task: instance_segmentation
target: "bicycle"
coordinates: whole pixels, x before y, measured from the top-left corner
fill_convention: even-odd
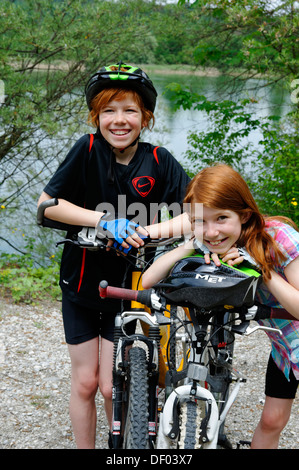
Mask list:
[[[188,302],[177,301],[178,306],[183,304],[184,308],[181,318],[174,314],[172,309],[167,317],[161,313],[167,311],[167,302],[175,303],[163,290],[163,285],[146,291],[124,289],[108,286],[105,281],[100,284],[100,293],[101,297],[120,298],[140,302],[154,310],[151,315],[141,312],[123,312],[118,319],[119,332],[128,322],[140,319],[150,324],[151,334],[146,337],[138,335],[127,337],[125,333],[116,338],[115,344],[114,373],[118,371],[122,379],[128,381],[126,389],[129,398],[122,396],[124,383],[119,387],[115,381],[115,409],[119,409],[128,400],[128,413],[129,417],[123,429],[124,448],[145,448],[168,449],[175,447],[181,449],[212,448],[233,448],[224,433],[224,425],[227,414],[238,394],[241,384],[246,381],[245,377],[233,368],[232,363],[233,345],[236,334],[248,335],[257,330],[270,330],[266,327],[258,326],[249,328],[250,321],[270,317],[270,310],[262,305],[215,308],[196,308]],[[157,384],[159,361],[159,328],[166,325],[176,326],[177,333],[168,335],[168,347],[181,350],[180,365],[176,364],[175,351],[170,352],[168,356],[168,369],[165,382],[165,401],[158,418],[154,413],[151,400],[155,400],[156,411],[158,394],[154,394],[154,388]],[[133,347],[128,360],[124,359],[122,343],[138,340],[145,342],[148,358],[140,346]],[[114,441],[117,449],[121,441],[121,416],[114,415],[112,433],[119,438]],[[142,378],[136,387],[134,379],[130,380],[131,374],[137,375],[142,373]],[[142,386],[142,403],[134,395]],[[236,382],[235,387],[230,392],[230,384]],[[116,398],[117,392],[121,398]]]
[[[242,374],[234,370],[232,361],[235,334],[248,335],[259,329],[270,329],[262,326],[250,327],[250,321],[270,317],[270,309],[260,305],[254,305],[254,296],[255,288],[251,289],[246,305],[236,307],[229,305],[221,306],[194,304],[193,299],[186,301],[186,292],[178,293],[180,289],[169,291],[169,285],[162,283],[149,290],[141,290],[141,275],[146,262],[144,258],[146,250],[140,249],[132,276],[132,290],[110,286],[104,281],[100,282],[99,291],[102,298],[115,298],[132,301],[131,308],[118,313],[115,322],[113,369],[113,400],[112,447],[130,449],[169,449],[175,447],[180,449],[203,448],[233,448],[224,433],[225,417],[238,394],[240,387],[246,380]],[[85,227],[81,229],[76,237],[64,240],[58,243],[74,243],[79,246],[91,249],[100,249],[105,247],[105,243],[96,237],[95,229]],[[142,331],[129,336],[125,329],[128,324],[137,321],[141,322]],[[39,224],[48,226],[42,215],[45,208],[57,202],[51,200],[39,208],[38,217]],[[165,241],[158,241],[151,245],[173,244],[173,239]],[[252,288],[257,286],[259,277],[252,279]],[[57,224],[51,221],[49,225],[53,228],[58,228]],[[160,394],[164,394],[164,399],[159,403]],[[201,297],[197,292],[197,300]],[[233,381],[235,385],[231,391]]]
[[[37,225],[53,229],[68,231],[71,237],[57,242],[56,246],[66,243],[71,243],[83,249],[95,250],[102,249],[106,249],[106,241],[96,237],[96,232],[95,228],[87,227],[76,227],[49,219],[44,216],[46,208],[58,205],[58,200],[54,198],[43,202],[39,205],[37,213]],[[136,288],[140,287],[140,274],[145,263],[145,251],[141,250],[137,257],[137,262],[134,258],[134,269],[132,273],[132,288]],[[113,406],[115,415],[119,416],[120,424],[122,421],[122,415],[123,411],[119,412],[117,408],[119,394],[118,389],[123,386],[121,385],[124,374],[119,374],[114,371],[113,376],[114,385],[113,387],[114,393]],[[155,357],[149,366],[152,371],[152,378],[149,396],[153,397],[153,392],[155,388],[154,382],[158,379],[158,370],[155,350]],[[143,321],[143,326],[146,330],[146,323],[151,324],[151,316],[145,311],[140,314],[140,320]],[[167,368],[164,361],[160,357],[159,378],[166,374]],[[156,403],[155,399],[151,401],[151,410],[150,415],[156,415]],[[119,318],[117,315],[115,329],[115,342],[117,342],[119,327],[118,323]],[[115,437],[116,433],[114,429],[113,447],[120,447],[119,439]],[[140,309],[140,304],[133,301],[131,307],[133,312]],[[150,329],[148,339],[143,339],[149,346],[152,340],[151,335],[152,333]],[[144,358],[136,357],[135,361],[144,361]],[[126,345],[130,343],[133,339],[124,343],[124,349],[126,349]],[[156,247],[162,242],[160,240],[153,245]],[[169,238],[168,244],[171,244],[174,240]],[[130,356],[135,354],[135,349],[133,352],[129,352]],[[142,340],[139,334],[135,339]],[[153,370],[156,368],[156,376]],[[163,245],[168,243],[164,240]],[[114,423],[118,422],[114,418]],[[116,351],[113,356],[116,357]],[[133,444],[124,444],[130,446]],[[140,366],[136,369],[140,370]],[[126,405],[122,408],[126,409]],[[146,307],[142,306],[143,310]],[[159,331],[156,333],[159,335]]]

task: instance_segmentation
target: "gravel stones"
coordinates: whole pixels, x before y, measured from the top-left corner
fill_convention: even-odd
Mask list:
[[[70,362],[64,335],[59,302],[43,302],[36,306],[16,305],[0,298],[0,449],[76,449],[69,416],[70,370]],[[248,377],[247,383],[243,385],[236,401],[229,413],[227,421],[230,430],[228,434],[234,444],[240,440],[251,440],[262,410],[264,397],[264,379],[270,344],[264,332],[258,332],[248,337],[241,337],[236,340],[234,366]],[[299,417],[299,405],[297,397],[294,404],[291,418],[281,437],[280,447],[286,449],[299,449],[298,427]],[[101,449],[107,448],[108,429],[105,416],[102,397],[97,394],[98,424],[96,448]]]

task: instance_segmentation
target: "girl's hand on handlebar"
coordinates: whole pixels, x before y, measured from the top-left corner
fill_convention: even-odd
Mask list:
[[[244,258],[239,252],[238,248],[234,246],[227,251],[229,252],[222,255],[221,256],[221,260],[232,266],[235,265],[241,264],[244,260]]]
[[[210,265],[210,258],[212,258],[217,267],[221,265],[221,261],[226,263],[230,265],[231,266],[240,264],[244,261],[244,257],[239,254],[238,248],[234,246],[229,249],[225,254],[217,255],[219,254],[213,253],[205,254],[204,257],[206,263]]]
[[[121,244],[117,241],[112,239],[108,241],[106,250],[109,251],[112,246],[122,253],[123,254],[127,254],[130,250],[132,247],[137,248],[137,249],[141,247],[145,244],[144,240],[149,237],[147,230],[140,226],[137,226],[135,232],[125,239]]]

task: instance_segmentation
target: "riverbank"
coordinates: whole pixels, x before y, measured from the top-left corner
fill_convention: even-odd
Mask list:
[[[248,79],[250,78],[259,79],[267,78],[263,75],[254,71],[249,72],[246,70],[236,69],[224,72],[214,67],[203,67],[184,64],[131,64],[137,66],[144,70],[149,76],[158,74],[166,76],[173,75],[204,77],[218,77],[223,75],[237,78]],[[29,69],[33,69],[36,71],[54,71],[56,70],[67,71],[73,67],[73,62],[69,61],[53,61],[49,63],[44,63],[46,62],[36,64],[28,63],[26,67]],[[21,65],[16,62],[10,64],[17,70]],[[84,65],[81,65],[78,69],[78,71],[84,71]]]
[[[0,449],[76,449],[68,411],[70,387],[70,362],[64,336],[59,302],[42,302],[36,306],[20,304],[16,305],[0,297]],[[256,425],[262,411],[264,396],[264,378],[269,349],[269,342],[264,332],[258,332],[246,338],[238,338],[236,342],[234,366],[247,376],[247,383],[243,385],[238,398],[227,418],[230,439],[235,443],[241,440],[251,440]],[[291,418],[281,437],[280,449],[298,449],[299,401],[297,397],[294,404]],[[107,439],[108,431],[102,399],[98,394],[97,399],[98,416],[97,449],[107,449]]]

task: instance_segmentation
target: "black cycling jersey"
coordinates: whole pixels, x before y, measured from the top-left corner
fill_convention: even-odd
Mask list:
[[[106,209],[111,212],[111,208],[142,225],[158,222],[157,208],[163,202],[169,206],[173,203],[182,203],[186,187],[190,179],[181,166],[165,148],[154,146],[148,143],[139,143],[136,153],[128,165],[124,165],[113,162],[114,183],[108,179],[111,157],[111,150],[106,141],[98,134],[83,136],[77,141],[44,189],[49,196],[64,199],[79,206],[89,209],[104,211],[103,203],[107,204]],[[104,301],[99,298],[98,287],[100,280],[105,279],[112,285],[122,285],[127,263],[122,257],[118,257],[112,252],[84,250],[69,244],[64,247],[61,264],[60,286],[69,299],[82,305],[106,310],[109,304],[109,311],[114,306],[118,309],[120,304],[116,301]],[[143,208],[142,214],[137,213]]]

